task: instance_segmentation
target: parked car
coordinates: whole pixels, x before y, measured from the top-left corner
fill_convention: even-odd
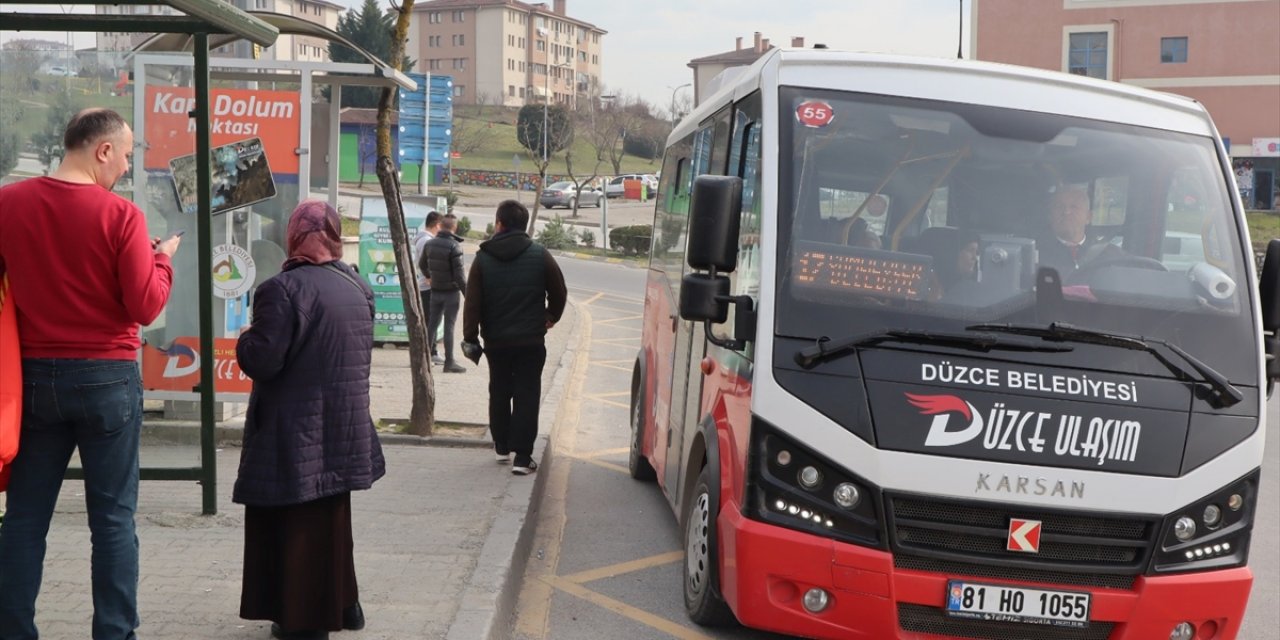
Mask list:
[[[605,194],[610,198],[620,197],[624,195],[624,181],[627,180],[637,179],[642,180],[648,190],[650,197],[656,191],[658,184],[658,180],[656,176],[649,174],[627,174],[613,177],[606,183],[605,190]]]
[[[584,187],[580,194],[572,181],[560,181],[552,184],[542,191],[539,201],[541,206],[548,208],[553,208],[562,206],[573,210],[576,201],[581,206],[600,206],[600,202],[604,197],[604,193],[597,187]]]
[[[64,66],[56,66],[49,66],[45,72],[47,75],[63,77],[74,77],[78,74],[74,70]]]

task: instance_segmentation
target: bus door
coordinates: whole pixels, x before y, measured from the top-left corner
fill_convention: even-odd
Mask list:
[[[688,444],[697,430],[701,403],[702,379],[700,365],[706,351],[706,342],[702,324],[680,320],[675,338],[675,353],[673,361],[672,390],[663,475],[663,482],[669,498],[682,509],[683,496],[679,492]],[[690,185],[694,176],[710,173],[724,175],[728,150],[730,129],[730,110],[727,106],[710,119],[695,135]],[[681,276],[691,271],[686,261],[682,260]]]

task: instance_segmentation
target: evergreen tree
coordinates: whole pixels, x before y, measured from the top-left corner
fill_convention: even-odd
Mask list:
[[[392,50],[392,37],[393,19],[391,14],[383,11],[376,0],[365,0],[358,11],[350,10],[338,18],[336,31],[354,44],[359,46],[380,59],[389,63]],[[377,108],[381,87],[347,86],[342,89],[342,107]],[[332,62],[368,64],[368,60],[354,50],[338,43],[329,43],[329,54]],[[413,62],[406,56],[403,61],[401,69],[406,72],[412,70]],[[326,86],[322,94],[329,98],[331,88]]]

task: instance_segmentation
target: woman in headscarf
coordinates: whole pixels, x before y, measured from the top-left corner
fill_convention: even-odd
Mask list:
[[[287,256],[281,273],[262,283],[254,294],[252,324],[238,339],[237,356],[240,368],[253,380],[238,475],[232,501],[246,505],[244,571],[240,616],[245,619],[273,621],[271,632],[277,638],[327,638],[330,631],[363,628],[365,619],[359,603],[353,556],[350,491],[367,489],[386,472],[382,452],[369,412],[369,381],[373,340],[373,293],[341,258],[340,215],[324,201],[305,201],[295,209],[287,225]]]

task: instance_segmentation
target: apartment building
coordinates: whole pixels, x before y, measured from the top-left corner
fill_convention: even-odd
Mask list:
[[[749,66],[774,47],[768,38],[763,38],[762,33],[757,31],[754,35],[753,45],[744,48],[742,36],[735,39],[735,49],[694,59],[687,64],[694,72],[694,106],[700,104],[702,99],[714,92],[713,80],[729,68]],[[790,47],[801,48],[805,46],[803,37],[792,37]]]
[[[1223,138],[1227,141],[1245,207],[1275,210],[1280,204],[1280,28],[1280,0],[971,0],[971,50],[977,59],[1057,70],[1183,95],[1201,102],[1209,110]]]
[[[215,50],[214,56],[247,58],[255,56],[262,60],[328,61],[328,40],[305,36],[281,35],[273,46],[266,49],[256,49],[249,43],[241,41]],[[324,26],[335,31],[339,16],[347,7],[328,0],[229,0],[230,4],[247,11],[262,11],[292,15]],[[153,35],[149,33],[98,33],[97,38],[97,49],[101,52],[121,52],[130,50]],[[96,5],[96,12],[100,14],[141,15],[183,15],[166,5]]]
[[[496,104],[514,106],[546,100],[556,103],[575,105],[578,97],[598,94],[601,84],[603,29],[567,15],[566,0],[533,4],[512,0],[433,0],[415,4],[407,48],[409,56],[416,60],[415,71],[448,75],[454,78],[454,96],[457,104]]]

